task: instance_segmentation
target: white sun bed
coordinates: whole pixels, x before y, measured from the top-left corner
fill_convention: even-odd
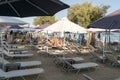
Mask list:
[[[85,60],[81,57],[61,57],[61,59],[66,60],[71,59],[75,61],[75,62],[79,62]]]
[[[40,66],[42,64],[41,61],[24,61],[24,62],[14,62],[14,63],[20,63],[20,67],[33,67],[33,66]],[[5,66],[6,64],[10,64],[11,62],[7,61],[8,60],[3,59],[0,57],[0,61],[2,63],[2,60],[3,60]],[[13,63],[13,62],[12,63]]]
[[[20,53],[19,54],[17,53],[17,54],[14,54],[15,51],[15,49],[12,49],[8,47],[8,44],[5,45],[5,44],[2,44],[3,50],[2,50],[5,55],[9,57],[30,57],[33,56],[33,54],[28,54],[28,53]],[[22,52],[21,49],[19,51]],[[16,49],[18,49],[16,48]],[[18,51],[18,50],[17,51]],[[24,50],[23,50],[24,51]]]
[[[47,53],[50,55],[57,56],[64,56],[68,53],[66,53],[62,50],[57,50],[55,51]]]
[[[37,80],[38,80],[40,74],[44,73],[44,69],[40,68],[33,68],[31,69],[27,69],[19,70],[15,70],[7,72],[4,72],[1,68],[0,71],[0,78],[3,78],[9,80],[11,78],[21,77],[23,80],[27,80],[23,77],[33,75],[38,75],[36,79]]]
[[[14,53],[11,54],[8,52],[4,50],[3,51],[3,52],[6,56],[11,57],[30,57],[34,55],[32,54],[12,54]]]
[[[32,54],[17,54],[11,53],[5,50],[3,50],[3,52],[6,56],[14,58],[12,57],[30,57],[34,55]]]
[[[71,64],[67,61],[64,62],[67,64],[67,69],[65,70],[69,71],[73,70],[77,70],[77,72],[78,74],[81,69],[90,68],[96,67],[100,66],[96,63],[91,62],[83,63],[81,63]]]

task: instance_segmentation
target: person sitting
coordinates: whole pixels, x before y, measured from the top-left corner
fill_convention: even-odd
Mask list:
[[[57,47],[59,46],[59,41],[56,37],[54,40],[54,45],[52,46]]]
[[[52,46],[52,44],[49,38],[46,42],[46,43],[48,46]]]

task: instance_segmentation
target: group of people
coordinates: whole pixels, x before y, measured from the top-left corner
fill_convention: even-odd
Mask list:
[[[18,31],[17,32],[11,31],[7,31],[4,36],[5,40],[9,43],[20,43],[18,42],[26,43],[30,42],[30,37],[27,33],[23,34],[22,32]]]

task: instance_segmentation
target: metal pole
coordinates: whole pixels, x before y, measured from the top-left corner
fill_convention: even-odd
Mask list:
[[[48,41],[48,29],[47,31],[47,43]],[[48,46],[47,44],[46,50],[48,53]]]
[[[4,71],[4,58],[3,49],[2,38],[2,31],[1,34],[1,41],[2,53],[2,68]]]

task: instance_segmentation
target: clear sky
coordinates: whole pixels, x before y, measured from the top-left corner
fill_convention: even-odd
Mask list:
[[[80,3],[80,4],[87,1],[87,2],[91,2],[93,5],[98,5],[98,6],[106,4],[104,5],[110,5],[110,7],[107,12],[107,14],[108,14],[116,10],[120,9],[120,0],[60,0],[63,2],[71,6],[72,5],[77,4],[75,3]],[[58,20],[62,18],[62,17],[66,17],[67,15],[67,9],[60,11],[59,12],[55,14],[56,19]],[[32,27],[33,19],[36,17],[29,17],[28,18],[24,18],[20,19],[31,24]]]

